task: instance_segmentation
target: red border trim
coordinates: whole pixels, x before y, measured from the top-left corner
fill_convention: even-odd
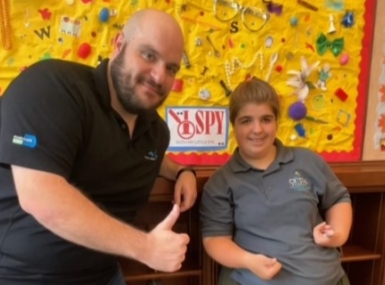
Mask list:
[[[371,63],[372,45],[375,21],[376,0],[367,0],[365,3],[365,12],[364,19],[365,23],[364,30],[364,36],[362,42],[361,60],[360,67],[361,71],[359,77],[356,117],[355,124],[355,138],[353,144],[353,150],[350,152],[324,152],[320,154],[329,162],[341,162],[358,161],[362,159],[364,133],[365,127],[365,114],[367,103],[367,96],[369,85],[370,67]]]

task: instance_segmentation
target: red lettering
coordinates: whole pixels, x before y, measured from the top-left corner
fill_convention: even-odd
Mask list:
[[[206,120],[206,134],[210,134],[211,125],[212,127],[215,123],[215,113],[213,111],[209,111],[208,113],[207,111]]]
[[[204,114],[206,112],[202,111],[197,111],[196,114],[195,118],[196,120],[196,134],[202,134],[204,131],[204,125],[203,118],[205,117]]]
[[[224,116],[224,112],[222,111],[217,111],[215,112],[216,116],[216,119],[218,123],[217,126],[218,124],[218,130],[217,134],[221,135],[223,131],[222,129]]]
[[[188,111],[183,111],[183,115],[184,117],[182,121],[179,116],[173,111],[175,110],[169,110],[169,113],[172,118],[179,124],[183,124],[182,134],[190,134],[190,125],[189,120]]]

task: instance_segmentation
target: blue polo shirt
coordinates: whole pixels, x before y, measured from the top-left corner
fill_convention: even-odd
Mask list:
[[[272,280],[266,281],[259,278],[246,269],[235,269],[232,274],[233,279],[243,285],[325,285],[336,284],[340,280],[344,273],[340,263],[340,255],[337,249],[318,246],[313,241],[313,228],[323,220],[320,212],[324,212],[337,203],[350,203],[350,197],[348,192],[322,158],[308,149],[283,146],[280,141],[276,139],[277,157],[268,169],[262,171],[252,167],[242,159],[237,148],[230,160],[213,174],[204,187],[200,208],[202,224],[202,238],[216,236],[232,236],[235,243],[249,252],[263,254],[269,257],[275,257],[284,266],[281,270]]]
[[[139,114],[132,137],[130,137],[126,123],[112,108],[107,78],[107,59],[96,68],[60,60],[46,60],[31,66],[13,81],[0,100],[0,275],[1,285],[16,284],[74,284],[106,285],[118,266],[114,257],[73,244],[53,234],[38,223],[33,217],[22,210],[19,204],[10,168],[11,164],[56,174],[63,177],[108,214],[128,223],[132,221],[138,208],[147,201],[156,178],[170,138],[169,131],[166,124],[155,111]]]

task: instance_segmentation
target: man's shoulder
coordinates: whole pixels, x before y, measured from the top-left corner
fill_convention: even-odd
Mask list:
[[[88,65],[82,64],[81,63],[67,60],[52,58],[51,59],[47,59],[35,62],[26,69],[27,70],[30,68],[36,68],[53,67],[57,66],[60,67],[60,66],[72,68],[83,68],[92,69],[93,67]]]
[[[56,101],[59,105],[63,103],[62,99],[67,98],[76,98],[84,97],[84,90],[89,90],[84,88],[80,91],[78,82],[90,82],[93,84],[93,80],[92,67],[68,61],[57,59],[48,59],[37,62],[30,66],[16,77],[10,84],[4,93],[4,100],[11,100],[15,102],[22,100],[26,102],[39,104],[40,101],[35,99],[38,98],[41,100],[49,100],[52,104]]]
[[[51,94],[54,89],[56,94],[60,91],[65,94],[70,94],[73,92],[81,94],[83,92],[75,92],[78,88],[79,83],[94,84],[93,71],[95,68],[90,66],[70,61],[58,59],[49,59],[37,62],[29,67],[14,80],[19,89],[20,88],[32,86],[31,90],[37,91],[40,93],[46,93]]]
[[[169,131],[169,129],[166,121],[162,118],[158,112],[154,110],[155,111],[151,111],[147,112],[146,117],[147,115],[147,119],[154,123],[163,130],[168,131]]]
[[[94,69],[94,67],[79,63],[75,62],[58,59],[46,59],[48,60],[43,60],[35,63],[28,67],[26,69],[23,73],[29,74],[27,73],[38,75],[37,72],[44,76],[48,73],[52,75],[58,74],[67,77],[73,76],[80,73],[86,72],[88,73]]]

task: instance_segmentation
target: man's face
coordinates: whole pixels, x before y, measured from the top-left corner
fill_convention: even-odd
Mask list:
[[[156,37],[149,40],[137,37],[123,45],[120,51],[115,58],[111,59],[111,77],[118,99],[120,103],[126,111],[132,114],[137,114],[147,110],[153,110],[159,107],[166,99],[173,85],[177,73],[179,69],[179,64],[181,59],[182,51],[175,53],[176,50],[169,47],[169,44]]]

